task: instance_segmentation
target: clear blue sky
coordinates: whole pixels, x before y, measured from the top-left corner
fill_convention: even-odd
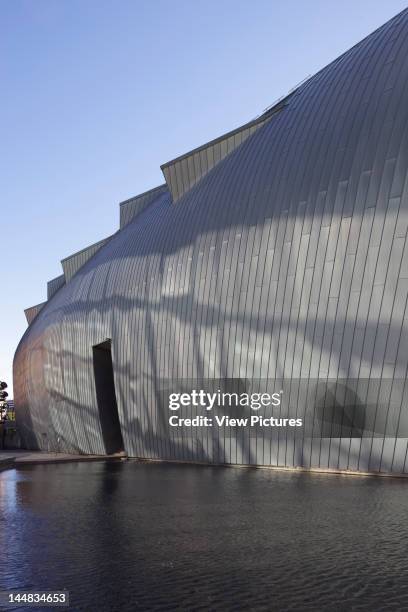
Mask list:
[[[245,0],[0,0],[1,139],[0,184],[2,230],[1,271],[3,288],[0,303],[0,378],[11,382],[13,351],[26,327],[23,309],[46,299],[46,281],[61,273],[60,259],[118,229],[119,202],[164,182],[159,165],[249,120],[308,75],[317,71],[405,7],[408,0]]]

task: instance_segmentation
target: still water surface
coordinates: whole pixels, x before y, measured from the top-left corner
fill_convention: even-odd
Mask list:
[[[70,610],[92,612],[150,610],[367,610],[408,610],[408,480],[282,473],[264,470],[128,463],[87,463],[34,466],[0,473],[0,588],[70,590]]]

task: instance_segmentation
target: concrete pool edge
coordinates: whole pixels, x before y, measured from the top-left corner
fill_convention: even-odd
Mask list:
[[[121,454],[113,455],[72,455],[65,453],[49,453],[41,451],[26,451],[20,450],[18,451],[0,451],[0,472],[9,469],[17,468],[22,466],[31,465],[67,463],[80,462],[113,461],[119,461],[124,458]]]
[[[132,457],[127,457],[121,454],[111,455],[71,455],[63,453],[50,453],[39,451],[19,451],[15,453],[0,451],[0,471],[31,465],[66,463],[81,462],[114,461],[128,460],[137,463],[149,464],[194,465],[202,467],[216,467],[243,469],[261,469],[281,472],[315,474],[351,476],[366,477],[397,478],[404,479],[408,478],[408,474],[404,473],[396,473],[373,471],[360,471],[329,468],[271,466],[271,465],[219,463],[210,464],[205,462],[194,461]]]
[[[367,477],[379,477],[407,479],[408,473],[397,473],[369,471],[363,471],[345,470],[330,468],[289,467],[254,464],[210,463],[195,461],[169,460],[146,458],[132,457],[128,457],[128,460],[132,460],[139,463],[148,464],[190,465],[194,465],[204,467],[247,469],[259,469],[283,472],[313,474],[322,474]]]

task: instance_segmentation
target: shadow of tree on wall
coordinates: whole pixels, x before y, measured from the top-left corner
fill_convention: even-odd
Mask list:
[[[295,362],[299,362],[299,377],[329,379],[330,361],[337,362],[336,373],[359,379],[361,373],[362,349],[354,340],[357,322],[338,311],[328,316],[328,297],[322,308],[301,316],[294,274],[288,275],[295,223],[298,218],[304,224],[324,212],[333,215],[337,183],[319,211],[319,198],[312,198],[313,208],[299,216],[300,204],[292,195],[293,185],[275,183],[270,179],[255,183],[260,157],[252,140],[222,163],[173,207],[165,197],[139,216],[137,224],[131,223],[85,265],[66,287],[62,288],[38,316],[29,331],[21,358],[27,364],[17,386],[22,399],[19,409],[23,437],[31,444],[44,449],[44,431],[50,448],[71,448],[83,452],[102,452],[100,426],[97,419],[94,384],[89,353],[96,332],[112,338],[115,346],[128,340],[132,347],[115,362],[116,390],[125,443],[133,455],[159,457],[164,452],[191,460],[235,462],[260,463],[251,441],[243,432],[228,442],[228,449],[216,432],[191,444],[182,439],[175,442],[157,433],[157,423],[167,419],[158,397],[158,382],[164,375],[209,378],[216,370],[222,378],[252,378],[258,371],[266,377],[294,377]],[[338,461],[348,445],[347,466],[360,464],[363,441],[360,435],[344,435],[348,431],[357,434],[365,423],[364,409],[368,398],[357,393],[342,404],[337,393],[316,397],[316,389],[306,389],[307,404],[323,424],[331,417],[327,442],[324,435],[307,441],[304,433],[298,440],[276,438],[277,445],[268,449],[271,464],[290,464],[309,467]],[[269,251],[262,251],[255,240],[248,247],[248,234],[264,227],[268,218],[271,223],[270,232],[276,232],[275,250],[278,254],[278,273],[271,268],[256,285],[258,266],[263,266]],[[381,445],[371,443],[370,460],[381,469],[386,435],[385,428]],[[334,327],[353,338],[350,350],[334,348]],[[268,312],[260,314],[260,305],[252,307],[257,288],[267,296]],[[377,337],[377,322],[366,320],[363,337]],[[255,161],[247,183],[244,171],[251,146]],[[374,346],[367,360],[380,379],[382,364],[374,362]],[[276,152],[261,161],[263,166],[273,168],[279,156]],[[215,206],[220,199],[210,200],[216,191],[229,195],[223,207]],[[388,334],[398,338],[402,327],[392,321]],[[229,267],[222,262],[224,241],[230,250]],[[173,278],[173,268],[180,264],[179,287]],[[126,338],[127,320],[137,324],[127,329],[137,338]],[[318,355],[316,372],[310,372],[314,352]],[[59,391],[55,391],[54,375],[62,377]],[[276,195],[288,186],[284,203]],[[258,137],[266,152],[268,141]],[[180,261],[169,259],[181,251]],[[290,252],[283,264],[285,247]],[[393,463],[397,440],[393,440]],[[321,272],[319,297],[324,279]],[[52,362],[59,364],[50,374]],[[398,415],[404,406],[402,395]],[[207,269],[202,273],[204,255]],[[137,389],[129,388],[131,378]],[[25,388],[24,376],[31,381]],[[231,165],[239,156],[237,168]],[[225,268],[232,274],[224,278]],[[307,239],[312,243],[311,228]],[[289,336],[295,337],[290,348]],[[323,248],[323,265],[327,255]],[[255,280],[249,288],[248,278]]]
[[[138,407],[141,416],[126,421],[122,418],[123,435],[129,448],[137,449],[131,453],[141,457],[176,459],[190,461],[223,463],[240,462],[256,465],[260,463],[251,446],[251,440],[245,432],[240,432],[228,440],[220,439],[216,429],[209,437],[194,440],[164,436],[158,433],[158,419],[164,425],[169,410],[160,402],[158,366],[160,361],[156,353],[156,344],[152,314],[159,305],[146,310],[147,350],[150,367],[143,375],[142,391],[153,390],[155,397],[155,411],[149,404],[148,396],[138,394],[131,389],[130,401],[133,406]],[[341,467],[339,460],[340,454],[348,446],[346,469],[361,465],[361,437],[366,424],[366,405],[353,389],[349,389],[345,383],[337,382],[333,390],[329,390],[323,381],[321,392],[314,390],[315,397],[312,402],[317,424],[322,428],[314,439],[275,439],[279,450],[270,449],[270,464],[275,465],[292,465],[300,467],[322,466],[322,446],[327,444],[324,438],[330,438],[326,467]],[[73,398],[81,395],[81,386],[75,376],[75,389],[69,387],[69,393],[59,394],[43,380],[44,393],[37,411],[33,402],[25,417],[23,427],[24,438],[32,448],[103,454],[100,425],[93,406]],[[91,360],[69,351],[54,351],[61,363],[72,361],[77,369],[92,368]],[[122,367],[115,363],[115,375],[118,381],[127,378],[135,365],[131,361]],[[30,353],[36,367],[43,362],[45,352],[51,360],[53,351],[42,349],[37,353]],[[52,409],[58,406],[64,413],[65,421],[60,427],[50,416]],[[206,373],[198,344],[196,344],[197,365],[196,370],[203,379]],[[381,467],[383,443],[382,447],[371,449],[373,454],[372,463]],[[121,400],[120,415],[128,414],[128,410]],[[135,304],[133,300],[128,303],[121,298],[120,303],[127,308]],[[81,302],[75,308],[87,312],[88,308]],[[243,320],[238,315],[230,317],[238,324]],[[101,307],[102,311],[111,307],[106,301]],[[46,441],[42,435],[44,429],[47,433]],[[257,441],[265,446],[265,438]],[[119,383],[117,387],[118,396],[121,388]],[[337,462],[332,462],[332,457],[337,457]],[[93,385],[91,375],[88,381]],[[145,306],[140,300],[139,307]]]

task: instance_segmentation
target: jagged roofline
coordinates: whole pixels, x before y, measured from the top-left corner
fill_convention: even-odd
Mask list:
[[[259,117],[234,130],[227,133],[201,146],[196,149],[161,166],[166,179],[165,183],[124,201],[120,202],[120,231],[158,197],[170,190],[174,202],[193,186],[219,162],[223,159],[274,115],[286,105],[288,96],[269,109]],[[89,259],[95,255],[115,234],[88,246],[68,256],[61,260],[63,274],[47,282],[47,300],[51,299],[60,288],[70,281]],[[175,183],[171,181],[170,177],[173,173],[170,167],[182,176],[185,164],[196,155],[204,151],[208,161],[204,171],[203,167],[190,178],[190,182],[181,193],[173,188],[177,183],[177,177]],[[27,319],[30,325],[40,310],[46,303],[46,301],[39,306],[28,307],[24,312],[35,309],[35,315]],[[217,158],[217,148],[221,152]]]
[[[65,283],[65,275],[63,274],[54,278],[47,282],[47,300],[49,300]]]
[[[66,282],[69,282],[72,278],[94,254],[112,238],[114,234],[84,248],[69,256],[61,260],[61,264],[65,275]]]
[[[166,182],[162,184],[139,194],[135,196],[133,196],[119,203],[119,206],[122,207],[128,205],[128,204],[145,197],[145,196],[149,196],[154,194],[159,191],[164,190],[167,188]]]
[[[310,85],[325,70],[337,63],[354,48],[364,43],[364,41],[387,24],[384,23],[306,80],[301,83],[257,118],[166,163],[161,166],[166,183],[128,199],[120,203],[120,230],[124,227],[159,196],[169,190],[174,203],[186,193],[223,159],[256,131],[287,106],[292,96]],[[114,234],[109,237],[95,243],[61,260],[61,264],[69,269],[68,276],[64,268],[64,274],[51,280],[47,284],[47,294],[48,300],[77,273],[83,265],[105,244],[111,239]],[[30,325],[47,301],[25,309],[26,317]],[[386,23],[397,20],[407,9],[403,9]],[[33,316],[26,314],[33,312]]]
[[[178,200],[194,186],[211,170],[221,161],[257,130],[262,127],[277,113],[287,106],[292,96],[311,84],[322,72],[341,61],[351,50],[363,44],[366,39],[373,35],[388,23],[395,20],[407,10],[403,9],[386,23],[381,25],[311,76],[306,78],[270,107],[261,115],[248,123],[188,152],[160,166],[165,178],[174,203]]]
[[[47,282],[47,300],[39,304],[29,307],[24,311],[29,325],[32,323],[40,311],[44,306],[62,287],[66,285],[81,268],[118,232],[115,233],[72,254],[62,259],[61,263],[63,270],[63,274],[56,277]],[[166,183],[124,201],[119,204],[120,210],[120,227],[119,231],[129,223],[150,204],[159,197],[168,191]]]
[[[119,417],[126,453],[136,457],[263,465],[381,472],[408,473],[406,430],[408,416],[403,385],[408,367],[406,306],[408,287],[408,244],[406,240],[408,193],[406,150],[408,146],[408,10],[377,34],[295,93],[286,108],[239,147],[173,206],[167,192],[118,234],[41,311],[18,348],[14,364],[17,413],[29,447],[102,454],[106,451],[99,413],[92,348],[110,339]],[[295,447],[289,434],[278,447],[274,438],[257,435],[253,445],[243,443],[231,448],[230,437],[221,431],[214,446],[198,433],[193,444],[174,444],[161,430],[163,380],[202,380],[204,376],[223,379],[252,380],[286,378],[300,415],[312,407],[314,419],[322,420],[327,402],[335,404],[334,388],[346,407],[353,403],[361,417],[372,408],[390,427],[362,442],[338,427],[336,410],[325,441],[300,437]],[[314,385],[328,380],[327,395]],[[357,381],[361,387],[348,387],[347,380]],[[298,379],[305,381],[307,392],[298,386]],[[394,379],[403,382],[395,394]]]
[[[136,217],[140,213],[155,200],[164,193],[168,192],[167,184],[165,183],[157,187],[142,193],[132,198],[126,200],[120,203],[120,229],[122,229]]]
[[[39,313],[46,303],[46,302],[47,301],[43,302],[28,308],[24,310],[25,315],[27,320],[27,324],[28,322],[29,326]]]
[[[162,165],[161,167],[174,203],[176,202],[212,170],[215,166],[232,152],[280,111],[284,109],[291,93],[259,117],[197,148]]]

